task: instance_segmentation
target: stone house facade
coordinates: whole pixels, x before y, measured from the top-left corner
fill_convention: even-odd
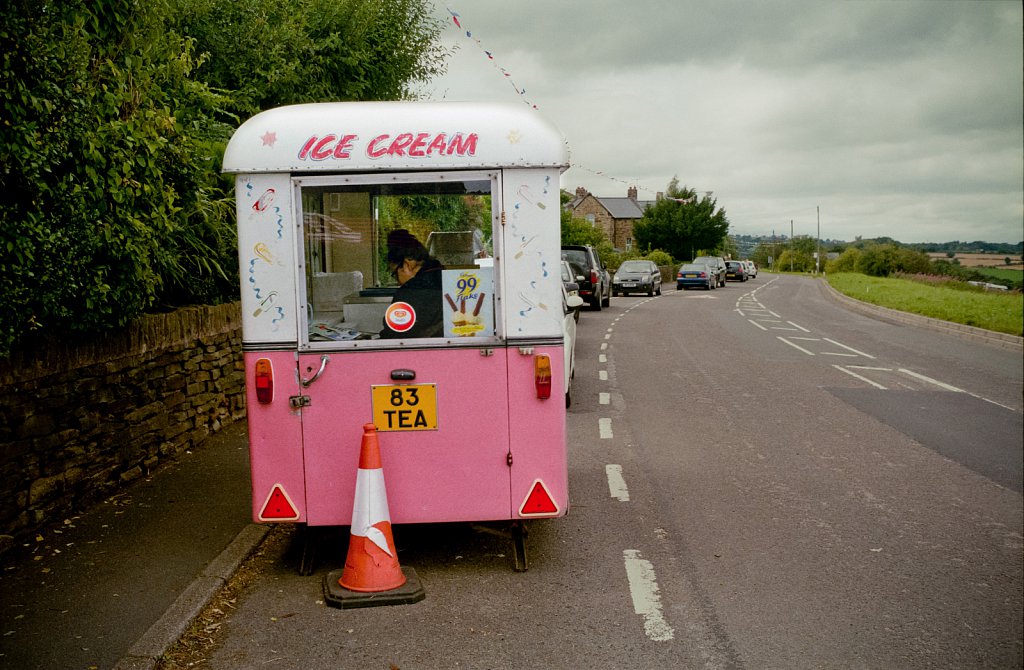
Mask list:
[[[616,250],[623,251],[634,250],[635,240],[633,236],[633,227],[636,221],[642,218],[644,209],[654,202],[638,200],[636,186],[629,186],[626,197],[597,197],[582,187],[577,187],[575,198],[566,205],[574,217],[587,220],[600,229]]]

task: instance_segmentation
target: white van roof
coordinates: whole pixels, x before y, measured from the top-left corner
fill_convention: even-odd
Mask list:
[[[530,107],[512,104],[447,102],[342,102],[293,105],[264,111],[247,120],[234,133],[224,154],[223,171],[228,173],[313,172],[462,169],[514,167],[558,167],[561,171],[569,166],[568,146],[560,132]]]

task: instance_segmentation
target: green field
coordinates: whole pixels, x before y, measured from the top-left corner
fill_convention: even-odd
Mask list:
[[[985,329],[1017,335],[1024,335],[1024,294],[988,292],[980,290],[962,290],[939,285],[931,285],[905,279],[871,277],[856,273],[829,274],[827,280],[833,288],[855,299],[885,307]]]

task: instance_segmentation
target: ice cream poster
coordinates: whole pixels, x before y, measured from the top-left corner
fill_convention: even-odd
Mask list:
[[[493,268],[487,267],[468,269],[452,269],[443,271],[442,282],[444,306],[444,337],[491,337],[495,335],[493,299],[494,295]]]

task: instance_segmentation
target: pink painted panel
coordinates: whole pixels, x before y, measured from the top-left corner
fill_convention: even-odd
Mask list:
[[[403,369],[416,371],[415,384],[436,384],[438,429],[434,431],[379,431],[378,435],[392,523],[419,523],[519,519],[519,510],[537,480],[541,481],[558,507],[557,517],[567,513],[568,488],[562,352],[554,345],[523,354],[516,348],[495,347],[488,357],[476,349],[332,352],[321,377],[306,389],[297,384],[293,352],[246,353],[247,394],[253,490],[253,517],[256,521],[275,486],[281,486],[300,512],[299,521],[315,525],[349,525],[351,518],[363,425],[372,421],[371,385],[392,385],[391,370]],[[271,405],[258,404],[252,382],[256,359],[270,358],[275,372],[275,399]],[[538,399],[534,379],[534,354],[548,353],[552,366],[552,393],[549,399]],[[321,352],[300,355],[300,373],[307,379],[319,368]],[[289,395],[309,395],[310,405],[300,411],[289,408]]]
[[[506,349],[496,347],[486,356],[477,348],[333,352],[321,378],[305,390],[312,404],[302,411],[309,524],[314,525],[346,525],[350,524],[356,474],[364,424],[372,422],[371,386],[395,384],[390,375],[394,369],[414,370],[416,384],[436,384],[438,430],[377,433],[392,523],[417,523],[509,519],[509,446]],[[300,356],[300,371],[319,368],[320,352]]]
[[[511,473],[510,518],[520,518],[519,510],[538,479],[542,482],[558,508],[557,516],[565,515],[568,507],[568,473],[564,392],[564,358],[561,346],[535,347],[533,354],[546,354],[550,356],[552,367],[552,389],[550,398],[543,400],[537,398],[534,383],[534,355],[521,355],[517,349],[509,349],[509,433],[514,464]]]
[[[299,393],[294,352],[270,352],[262,353],[248,352],[244,354],[246,382],[247,416],[249,435],[252,489],[252,513],[254,521],[258,521],[262,510],[275,487],[279,485],[299,514],[297,521],[306,521],[305,473],[303,463],[301,421],[298,411],[290,408],[288,397]],[[264,358],[271,360],[274,376],[274,398],[271,404],[258,403],[254,382],[256,360]]]

